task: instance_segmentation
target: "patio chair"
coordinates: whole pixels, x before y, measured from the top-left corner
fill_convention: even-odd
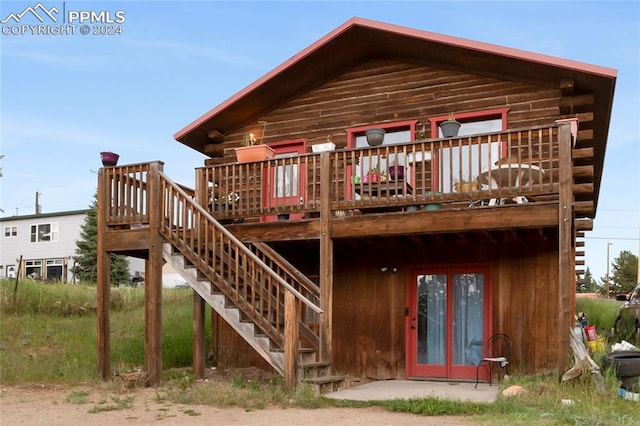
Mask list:
[[[500,333],[493,335],[488,339],[484,348],[484,356],[477,366],[476,371],[476,382],[475,387],[477,387],[479,380],[479,371],[481,367],[487,369],[488,365],[489,379],[489,385],[492,386],[492,374],[494,364],[497,368],[498,374],[498,383],[500,383],[501,377],[501,369],[505,369],[507,376],[509,372],[508,367],[512,349],[511,339],[505,334]]]

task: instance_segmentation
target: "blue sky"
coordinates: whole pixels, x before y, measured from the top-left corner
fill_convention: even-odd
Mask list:
[[[638,254],[640,230],[640,4],[636,2],[458,2],[396,1],[180,2],[121,2],[41,1],[44,7],[70,11],[109,11],[112,19],[117,11],[124,11],[126,20],[119,35],[53,35],[0,35],[0,149],[2,170],[0,208],[2,217],[34,213],[35,195],[38,191],[43,213],[88,208],[95,194],[100,151],[109,150],[120,153],[122,163],[165,161],[165,171],[174,181],[193,186],[194,168],[202,165],[204,156],[173,140],[174,133],[354,16],[580,61],[619,70],[597,219],[586,241],[586,262],[597,279],[606,274],[606,246],[610,242],[610,261],[623,249]],[[0,20],[39,2],[6,2],[0,2]]]

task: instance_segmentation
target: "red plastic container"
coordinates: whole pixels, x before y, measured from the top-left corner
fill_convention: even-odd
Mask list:
[[[594,325],[589,325],[585,327],[584,328],[587,340],[590,341],[594,341],[598,339],[597,333]]]

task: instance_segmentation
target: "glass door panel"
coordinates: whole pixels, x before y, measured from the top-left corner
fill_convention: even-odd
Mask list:
[[[418,281],[418,314],[417,337],[417,356],[418,364],[444,365],[446,361],[446,321],[447,311],[446,307],[447,297],[447,279],[446,275],[419,275],[417,279]]]
[[[409,308],[407,312],[407,378],[425,378],[474,379],[477,365],[482,356],[483,343],[489,335],[490,301],[488,282],[489,273],[487,267],[467,267],[460,265],[428,271],[423,268],[418,268],[410,272],[407,291],[407,301]]]
[[[453,345],[452,352],[454,365],[476,365],[482,359],[482,349],[484,338],[484,274],[470,273],[468,274],[453,274],[453,333]]]

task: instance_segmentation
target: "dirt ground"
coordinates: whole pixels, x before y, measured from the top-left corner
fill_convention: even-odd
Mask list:
[[[97,425],[145,425],[149,424],[176,425],[202,425],[206,424],[227,425],[410,425],[473,425],[472,419],[461,417],[426,417],[403,413],[392,413],[378,407],[368,408],[329,408],[313,409],[291,408],[270,408],[255,410],[247,410],[239,408],[221,408],[199,405],[185,405],[159,399],[153,388],[136,388],[121,392],[114,391],[113,386],[75,387],[52,385],[22,385],[18,386],[1,386],[0,391],[0,422],[1,426],[24,425]],[[126,399],[134,399],[131,407],[108,411],[94,409]],[[87,393],[82,402],[72,401],[72,396],[83,392]]]

